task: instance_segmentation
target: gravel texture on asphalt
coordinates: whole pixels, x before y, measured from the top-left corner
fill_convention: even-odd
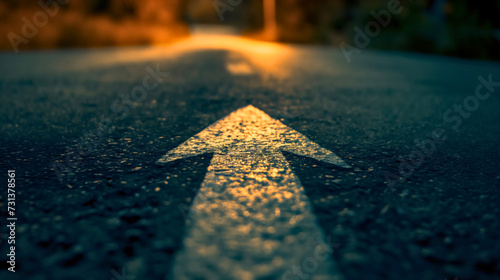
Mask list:
[[[5,238],[1,244],[0,279],[110,279],[123,270],[139,279],[163,279],[170,274],[174,256],[181,249],[186,227],[184,216],[201,184],[212,157],[206,154],[159,165],[155,162],[169,151],[231,112],[251,104],[339,156],[354,169],[348,170],[285,152],[284,156],[301,182],[321,228],[338,245],[331,256],[346,279],[500,279],[500,178],[499,167],[500,105],[499,88],[455,129],[443,120],[443,113],[475,92],[479,75],[500,80],[499,64],[412,54],[364,51],[348,65],[339,51],[316,47],[290,47],[291,56],[281,67],[292,72],[282,77],[262,70],[253,74],[234,76],[226,69],[226,61],[247,58],[225,50],[205,50],[159,59],[72,68],[83,60],[96,60],[111,50],[25,53],[18,56],[0,54],[5,64],[0,67],[0,165],[2,170],[15,169],[17,177],[16,197],[17,207],[16,274],[7,271]],[[384,172],[397,173],[399,167],[417,147],[413,140],[429,138],[436,127],[444,127],[447,136],[408,178],[389,189]],[[145,67],[157,66],[170,75],[142,101],[124,100],[147,73]],[[104,134],[88,155],[78,158],[71,153],[87,132],[95,130],[103,118],[108,118],[115,130]],[[55,161],[72,165],[60,182],[51,166]],[[6,218],[6,192],[2,192],[2,221]],[[129,109],[127,117],[117,107]],[[142,52],[138,49],[128,49],[127,53]]]

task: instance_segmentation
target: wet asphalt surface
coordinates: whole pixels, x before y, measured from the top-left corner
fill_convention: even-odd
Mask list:
[[[180,248],[185,232],[184,215],[200,186],[212,155],[207,154],[160,165],[155,162],[166,153],[219,119],[240,108],[251,104],[335,153],[355,168],[348,170],[284,152],[285,156],[302,183],[322,230],[337,244],[332,257],[346,279],[500,279],[500,145],[500,87],[454,129],[457,122],[443,122],[443,114],[475,91],[479,83],[477,77],[492,74],[495,81],[500,81],[500,64],[412,54],[365,51],[348,64],[338,50],[312,47],[292,47],[293,58],[285,65],[291,74],[283,78],[259,71],[245,75],[235,75],[226,68],[227,61],[235,58],[252,63],[228,50],[200,50],[165,58],[73,68],[74,59],[87,55],[90,51],[38,52],[18,55],[1,54],[0,81],[0,165],[5,178],[8,169],[16,169],[16,197],[16,273],[7,272],[6,227],[2,226],[0,277],[6,279],[113,279],[123,271],[137,279],[168,279],[173,258]],[[385,172],[398,173],[398,168],[417,147],[413,140],[430,138],[436,126],[446,130],[447,140],[439,144],[407,178],[392,187],[388,186]],[[142,83],[146,66],[157,67],[170,74],[141,101],[123,101],[121,96]],[[95,130],[106,117],[115,128],[98,140],[89,154],[80,158],[69,156],[87,131]],[[71,166],[59,179],[53,169],[54,161]],[[6,218],[6,191],[1,192],[2,225]],[[130,110],[126,116],[111,109],[114,101]]]

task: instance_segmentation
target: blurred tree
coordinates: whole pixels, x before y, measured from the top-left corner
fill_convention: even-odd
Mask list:
[[[493,13],[495,4],[492,2],[477,2],[462,0],[453,1],[449,11],[447,20],[448,26],[448,30],[452,43],[443,50],[439,50],[446,54],[469,58],[479,58],[486,59],[492,57],[494,50],[492,49],[494,42],[493,26],[495,17]]]
[[[450,0],[422,0],[409,2],[401,2],[404,8],[401,14],[393,15],[389,26],[382,28],[380,34],[371,39],[369,46],[373,48],[402,50],[451,55],[469,58],[498,59],[497,50],[499,40],[494,37],[494,26],[498,26],[498,20],[499,4],[492,1]],[[355,34],[352,30],[355,26],[363,29],[373,18],[370,11],[380,11],[386,8],[387,1],[360,1],[349,29],[350,33],[347,40],[352,44]]]
[[[183,1],[179,0],[88,0],[84,1],[70,1],[66,4],[59,6],[59,12],[48,20],[46,24],[40,27],[37,35],[18,47],[22,48],[87,47],[103,46],[149,44],[167,42],[186,35],[188,31],[181,19],[183,8]],[[6,34],[10,32],[22,35],[23,18],[32,19],[34,14],[43,10],[38,1],[28,0],[0,0],[0,16],[5,15],[0,30]],[[12,45],[5,35],[0,40],[0,48],[11,49]],[[49,2],[53,0],[40,0]]]

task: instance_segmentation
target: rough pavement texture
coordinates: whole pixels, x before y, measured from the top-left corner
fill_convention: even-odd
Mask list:
[[[251,61],[233,51],[208,50],[130,62],[98,63],[113,50],[48,52],[36,52],[18,55],[0,54],[0,96],[1,170],[17,170],[17,273],[6,272],[6,243],[2,242],[0,279],[110,279],[123,269],[138,279],[163,279],[170,273],[174,254],[179,251],[185,234],[185,223],[181,209],[188,208],[200,186],[212,156],[208,154],[160,165],[155,162],[164,154],[234,110],[251,104],[339,156],[354,168],[348,171],[307,158],[283,153],[302,184],[323,231],[340,245],[331,256],[347,279],[498,279],[500,275],[500,184],[499,165],[500,105],[499,88],[454,130],[455,122],[445,123],[442,115],[476,91],[479,76],[493,74],[493,80],[500,80],[499,64],[410,54],[364,51],[348,65],[339,51],[309,47],[290,47],[291,56],[278,68],[289,70],[279,76],[255,66],[259,73],[235,76],[225,67],[228,60]],[[429,138],[437,125],[446,129],[447,136],[410,176],[391,190],[383,174],[387,171],[397,174],[400,164],[416,147],[414,140]],[[86,132],[96,129],[103,118],[109,118],[114,127],[91,152],[80,160],[70,156],[70,163],[77,165],[59,181],[50,165],[55,161],[65,162],[67,148],[74,149]],[[154,68],[157,64],[171,75],[140,102],[122,100],[134,87],[141,84],[148,65]],[[116,99],[118,106],[130,108],[127,116],[111,109]],[[127,54],[140,54],[144,49],[127,49]],[[7,193],[1,193],[2,205]],[[82,67],[85,61],[96,62]]]

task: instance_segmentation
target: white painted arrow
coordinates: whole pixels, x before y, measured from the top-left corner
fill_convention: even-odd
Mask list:
[[[214,153],[213,157],[201,187],[193,202],[190,212],[186,235],[183,247],[176,257],[173,270],[174,279],[339,279],[332,260],[328,258],[332,249],[324,243],[325,237],[312,212],[311,207],[299,180],[292,171],[281,152],[288,151],[301,156],[306,156],[345,168],[351,167],[332,152],[323,148],[300,133],[273,119],[262,111],[250,105],[234,112],[205,129],[162,157],[158,162],[163,163],[205,153]]]

